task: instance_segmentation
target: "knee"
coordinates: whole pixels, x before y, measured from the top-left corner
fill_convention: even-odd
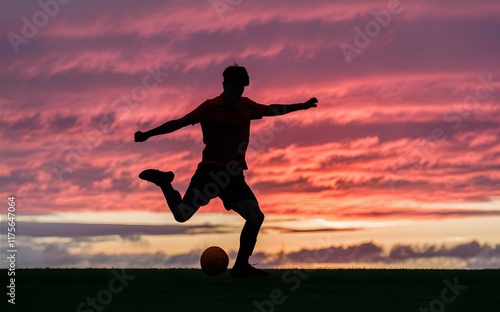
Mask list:
[[[174,217],[175,220],[180,223],[183,223],[189,220],[194,214],[197,210],[198,209],[185,205],[181,203],[173,213]]]
[[[257,203],[253,204],[252,204],[249,210],[250,214],[249,212],[250,217],[247,221],[257,224],[260,226],[264,222],[265,216],[264,214],[260,209]]]
[[[233,206],[226,206],[226,209],[232,209],[239,213],[246,221],[259,226],[263,223],[265,217],[263,213],[260,209],[258,202],[254,201],[242,201],[237,203]]]
[[[181,215],[178,214],[174,214],[174,218],[177,222],[182,223],[183,223],[190,219],[190,217],[188,217]]]
[[[258,211],[255,215],[253,219],[254,219],[253,222],[255,222],[257,224],[262,225],[264,221],[265,217],[265,215],[261,212],[263,211],[258,210]]]

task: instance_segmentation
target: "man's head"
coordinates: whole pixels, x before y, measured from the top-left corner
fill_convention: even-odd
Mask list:
[[[224,98],[226,102],[232,103],[236,103],[241,97],[244,91],[244,87],[249,85],[249,77],[245,67],[239,66],[235,63],[234,65],[226,68],[223,73],[223,78]]]

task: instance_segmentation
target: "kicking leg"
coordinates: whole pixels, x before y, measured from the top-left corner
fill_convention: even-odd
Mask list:
[[[200,206],[207,204],[209,200],[202,196],[197,198],[195,193],[197,189],[194,185],[193,181],[197,181],[194,176],[183,199],[178,191],[174,189],[171,183],[173,180],[174,176],[173,172],[164,172],[154,169],[146,169],[138,176],[142,179],[153,183],[160,187],[163,193],[167,203],[176,221],[180,222],[184,222],[191,218]],[[199,199],[203,200],[200,203]]]

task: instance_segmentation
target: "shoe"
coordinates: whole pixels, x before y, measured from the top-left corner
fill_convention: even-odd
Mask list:
[[[174,173],[170,171],[166,172],[161,171],[156,169],[146,169],[139,174],[139,178],[153,183],[159,186],[172,182],[174,178]]]
[[[260,276],[266,276],[271,274],[267,272],[253,267],[249,264],[245,264],[243,265],[235,265],[231,270],[231,277],[236,278],[244,278]]]

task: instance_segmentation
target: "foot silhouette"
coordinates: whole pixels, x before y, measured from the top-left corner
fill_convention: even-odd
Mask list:
[[[231,271],[231,277],[236,278],[244,278],[260,276],[264,276],[271,275],[267,272],[253,267],[251,265],[247,263],[248,264],[237,265],[233,266],[232,270]]]
[[[174,173],[170,171],[166,172],[161,171],[157,169],[146,169],[139,174],[139,178],[143,180],[145,180],[155,184],[159,186],[170,183],[173,181],[174,177]]]

